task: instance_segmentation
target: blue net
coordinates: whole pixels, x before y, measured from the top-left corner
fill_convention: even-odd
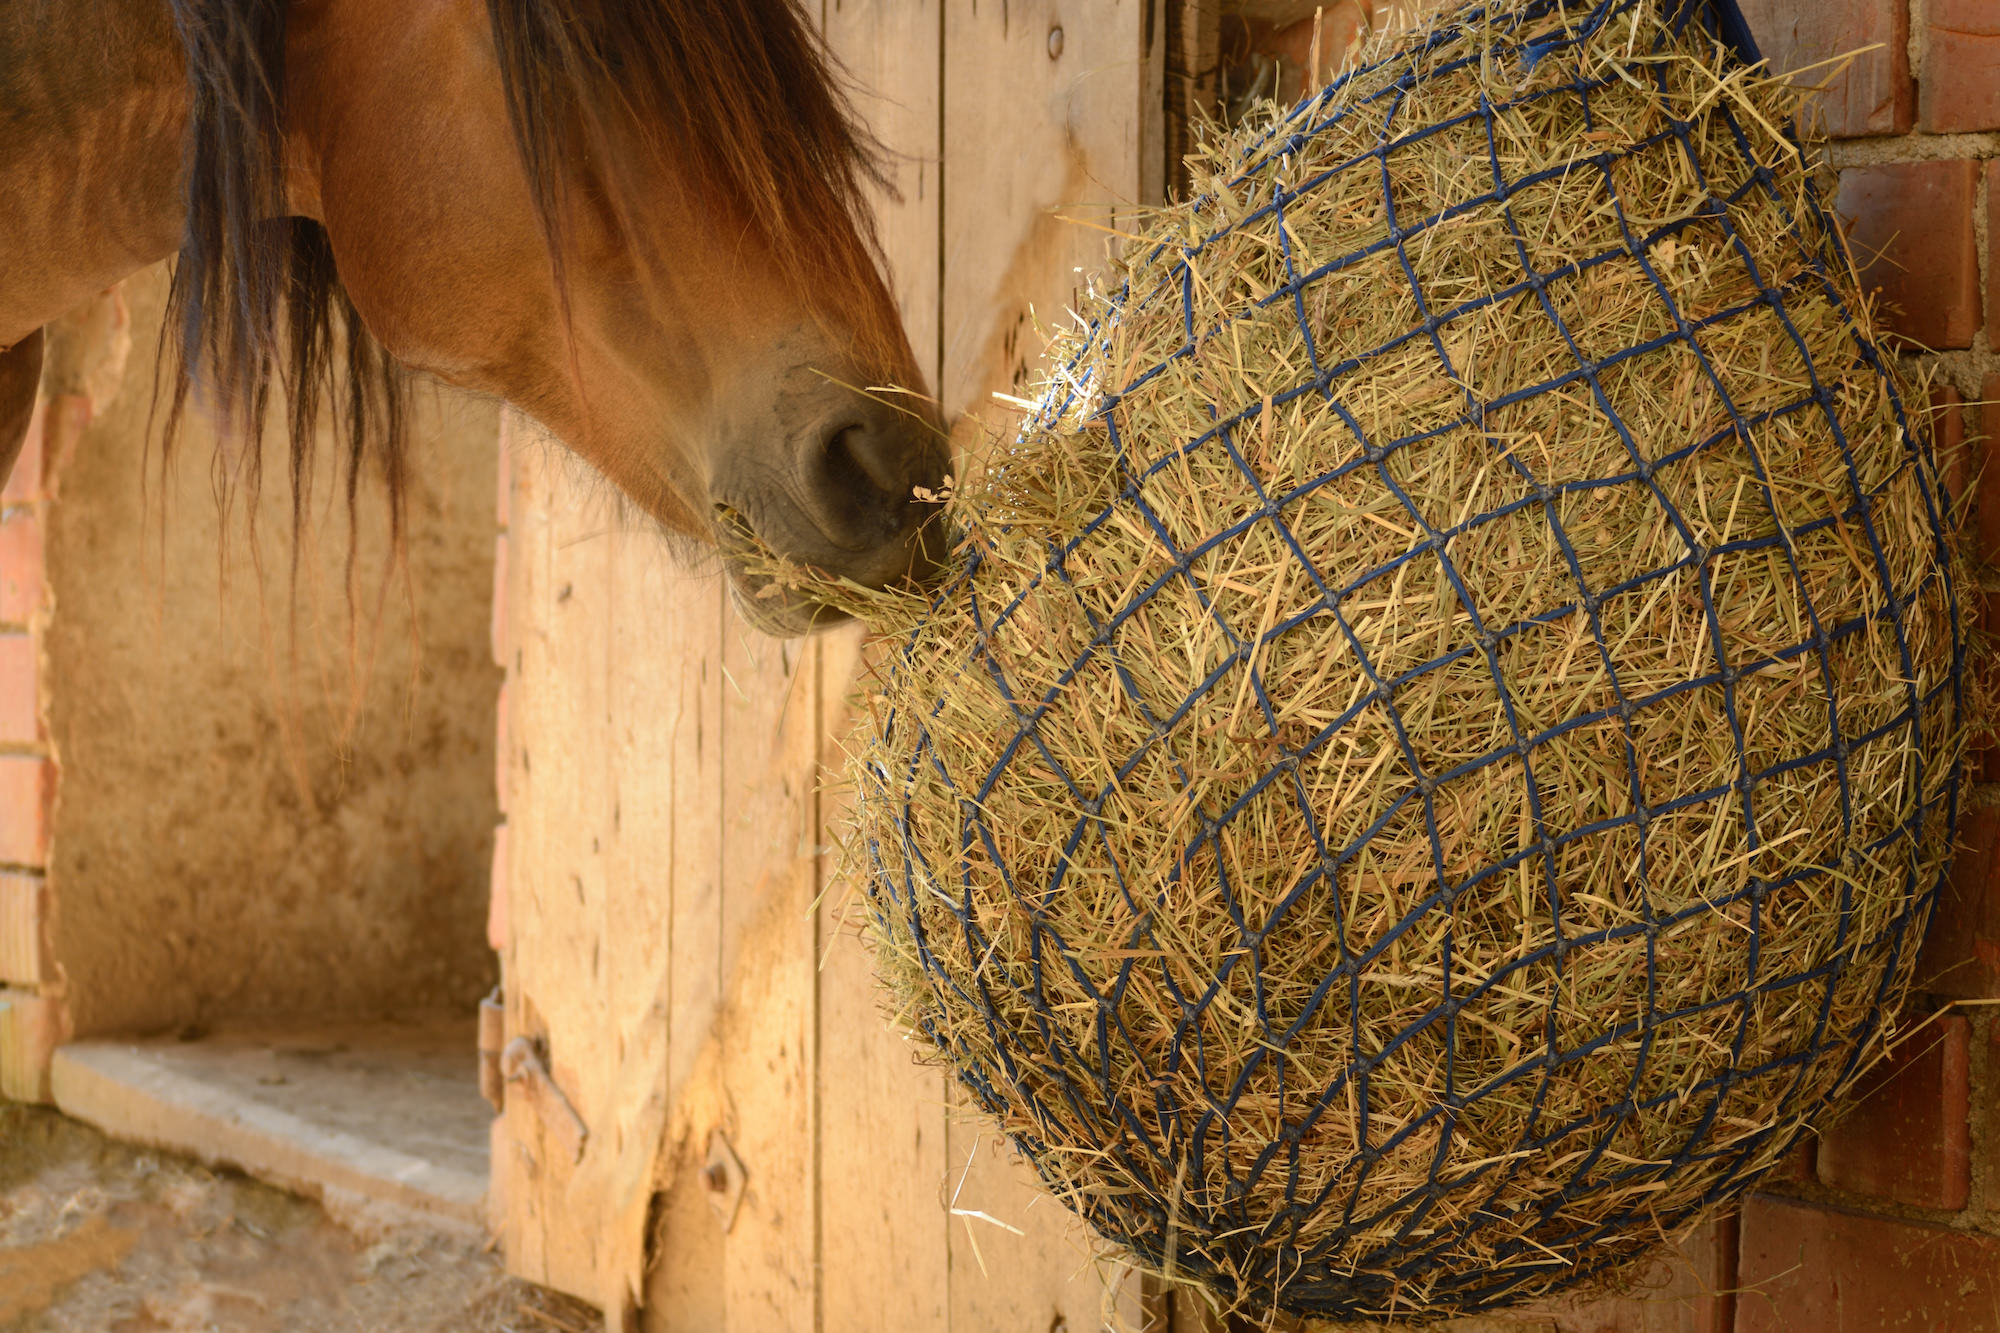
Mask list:
[[[1762,163],[1727,88],[1690,114],[1656,58],[1687,24],[1755,58],[1735,6],[1669,5],[1669,27],[1619,60],[1576,58],[1649,4],[1620,0],[1575,9],[1537,1],[1465,11],[1309,100],[1244,149],[1233,193],[1265,202],[1182,235],[1140,257],[1134,282],[1105,300],[1030,425],[1102,446],[1106,504],[1051,539],[1027,581],[995,573],[979,544],[932,609],[973,627],[965,661],[940,660],[919,627],[892,672],[861,779],[869,900],[916,1023],[1067,1202],[1150,1264],[1236,1299],[1323,1316],[1478,1312],[1616,1270],[1754,1180],[1870,1055],[1908,980],[1956,821],[1963,656],[1945,497],[1924,430],[1849,297],[1833,227],[1815,191]],[[1290,313],[1284,364],[1247,393],[1206,403],[1207,426],[1170,440],[1142,439],[1126,409],[1229,332],[1202,313],[1203,256],[1257,226],[1277,241],[1249,311]],[[1633,957],[1625,1002],[1583,1026],[1546,1011],[1482,1064],[1490,1002],[1615,946]],[[1505,127],[1561,102],[1591,135],[1593,100],[1651,85],[1660,93],[1655,127],[1517,174],[1504,161]],[[1709,633],[1704,664],[1666,685],[1645,681],[1606,626],[1609,605],[1685,587]],[[1340,574],[1296,531],[1298,515],[1362,477],[1412,539],[1391,561]],[[1521,516],[1535,517],[1572,583],[1561,603],[1499,615],[1504,584],[1467,552]],[[1723,780],[1666,792],[1647,780],[1647,720],[1703,699],[1733,755]],[[1402,782],[1359,826],[1341,827],[1308,772],[1369,718]],[[1421,575],[1468,625],[1448,646],[1392,662],[1364,622],[1376,591]],[[1428,933],[1513,875],[1540,886],[1537,934],[1492,967],[1455,962],[1467,932]],[[1226,646],[1166,699],[1131,658],[1169,592],[1198,607]],[[1562,363],[1483,393],[1459,333],[1501,313],[1560,333]],[[1555,720],[1537,715],[1509,654],[1552,626],[1573,626],[1598,682]],[[1442,301],[1422,253],[1443,229],[1472,216],[1500,221],[1511,280]],[[1616,435],[1614,462],[1579,473],[1504,442],[1496,422],[1579,405]],[[1366,993],[1399,950],[1421,939],[1435,954],[1386,1037],[1352,1040],[1329,1074],[1298,1059],[1312,1033],[1358,1031]],[[1332,354],[1322,288],[1356,274],[1398,277],[1407,320],[1386,340]],[[1515,214],[1535,190],[1586,175],[1616,243],[1592,253],[1554,253]],[[1552,805],[1534,769],[1591,729],[1613,739],[1628,786],[1599,811]],[[1175,861],[1156,882],[1136,873],[1119,832],[1121,790],[1150,783],[1189,793]],[[1385,227],[1343,254],[1303,253],[1286,223],[1361,174],[1378,176]],[[1626,421],[1627,374],[1672,359],[1723,418],[1684,440]],[[1436,358],[1458,399],[1389,429],[1354,396],[1357,375],[1400,355]],[[1517,770],[1524,776],[1513,841],[1470,860],[1441,829],[1451,792]],[[1821,773],[1840,795],[1829,850],[1766,874],[1754,857],[1784,823],[1788,782]],[[1724,812],[1746,852],[1692,898],[1651,895],[1692,811]],[[1092,680],[1139,724],[1094,778],[1042,730]],[[1493,728],[1470,754],[1426,740],[1451,718],[1407,715],[1413,687],[1448,671],[1490,681]],[[1353,665],[1355,688],[1336,713],[1299,726],[1272,646],[1304,637]],[[1411,483],[1409,460],[1446,439],[1474,440],[1506,487],[1448,513]],[[1612,494],[1639,496],[1677,556],[1620,563],[1580,537],[1579,505]],[[1773,521],[1720,540],[1679,465],[1732,446],[1745,449],[1747,502]],[[1403,833],[1428,855],[1398,919],[1361,929],[1350,887],[1381,843]],[[1259,452],[1294,403],[1333,414],[1352,447],[1320,469],[1277,477]],[[1184,745],[1222,695],[1262,772],[1211,801]],[[1239,475],[1246,500],[1232,517],[1195,532],[1160,504],[1161,486],[1197,455]],[[1748,280],[1748,297],[1720,309],[1683,309],[1662,273],[1699,229]],[[1771,753],[1750,687],[1789,671],[1824,698],[1824,724],[1812,742]],[[1824,444],[1835,500],[1807,513],[1754,445],[1805,421]],[[1631,279],[1657,294],[1658,327],[1611,346],[1576,313],[1577,285]],[[1231,876],[1230,838],[1251,835],[1274,803],[1297,835],[1300,869],[1270,894]],[[1664,219],[1619,192],[1626,160],[1678,150],[1702,186],[1702,206]],[[1479,178],[1443,207],[1414,214],[1391,163],[1449,138]],[[1259,532],[1289,551],[1299,595],[1231,597],[1214,557]],[[1177,969],[1160,906],[1206,866],[1213,975]],[[1561,864],[1612,842],[1629,855],[1635,906],[1613,918],[1579,902]],[[993,812],[1005,784],[1030,781],[1046,794],[1057,850],[1029,871]],[[1789,627],[1744,652],[1734,570],[1753,559],[1789,588]],[[1081,629],[1050,672],[1028,671],[1009,642],[1039,598],[1061,602]],[[1688,931],[1722,922],[1737,950],[1692,1000],[1665,981]],[[1106,359],[1121,320],[1178,309],[1181,344],[1142,369]],[[1158,562],[1112,592],[1087,569],[1093,546],[1121,523],[1142,532]],[[1762,943],[1803,894],[1823,894],[1826,940],[1809,967]],[[1471,70],[1490,88],[1460,114],[1413,124],[1405,112],[1419,84]],[[1755,393],[1711,349],[1751,326],[1784,360]],[[1908,757],[1892,819],[1874,816],[1857,757],[1894,744]],[[1111,947],[1080,941],[1054,904],[1087,884],[1120,922]],[[1843,656],[1867,646],[1891,660],[1884,703],[1841,697]],[[1561,1111],[1556,1090],[1592,1063],[1616,1064],[1623,1087],[1583,1112]],[[1800,552],[1838,541],[1865,596],[1830,598]],[[977,746],[943,733],[947,691],[981,693],[993,720]],[[1385,1073],[1421,1050],[1433,1094],[1419,1111],[1388,1107]],[[1746,201],[1781,218],[1796,261],[1778,266],[1743,222]],[[1851,440],[1865,390],[1901,436],[1885,469],[1878,444]],[[1665,1034],[1707,1022],[1715,1049],[1674,1076]],[[1275,939],[1324,936],[1310,976],[1276,975]],[[1798,325],[1808,302],[1845,323],[1839,366]],[[1284,171],[1329,135],[1366,146],[1299,180]],[[1485,1112],[1505,1102],[1512,1138],[1453,1155]],[[1851,889],[1861,864],[1889,867],[1886,905]],[[1729,172],[1706,175],[1715,125],[1741,148]],[[1250,1036],[1225,1058],[1215,1037],[1221,1011]],[[1758,1030],[1783,1005],[1793,1033],[1773,1046]],[[1666,1145],[1631,1137],[1655,1120],[1672,1128]],[[1383,1185],[1415,1144],[1420,1167]],[[1528,80],[1547,61],[1576,77]]]

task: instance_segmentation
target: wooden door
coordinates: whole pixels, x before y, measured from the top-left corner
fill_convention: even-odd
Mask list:
[[[783,644],[745,628],[717,580],[684,573],[564,453],[515,424],[503,634],[506,846],[496,876],[513,1073],[494,1139],[494,1214],[511,1271],[603,1304],[610,1327],[698,1333],[1047,1333],[1142,1327],[1138,1282],[1100,1255],[1086,1228],[1035,1187],[1029,1170],[886,1022],[829,843],[839,822],[839,747],[862,646],[853,631]],[[821,22],[860,89],[858,108],[894,154],[898,197],[877,201],[895,291],[929,381],[968,431],[1005,429],[990,394],[1021,391],[1041,344],[1033,322],[1058,320],[1133,208],[1161,194],[1165,0],[824,0]]]

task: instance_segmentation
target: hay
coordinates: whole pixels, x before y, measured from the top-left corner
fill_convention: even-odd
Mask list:
[[[1962,737],[1958,616],[1945,496],[1824,211],[1818,170],[1781,134],[1794,100],[1643,0],[1611,0],[1594,11],[1535,2],[1447,16],[1280,121],[1207,150],[1200,202],[1163,212],[1110,295],[1094,294],[1023,434],[953,498],[966,568],[937,599],[864,598],[868,615],[905,636],[879,680],[857,752],[858,832],[884,979],[915,1026],[1074,1208],[1162,1271],[1243,1305],[1347,1317],[1457,1314],[1621,1279],[1651,1249],[1784,1156],[1802,1126],[1879,1051],[1951,844]]]

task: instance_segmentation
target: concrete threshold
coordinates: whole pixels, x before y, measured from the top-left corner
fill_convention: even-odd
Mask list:
[[[457,1017],[446,1022],[234,1028],[195,1039],[85,1040],[59,1047],[52,1066],[53,1095],[59,1110],[121,1139],[184,1153],[214,1165],[225,1165],[322,1201],[334,1213],[388,1222],[400,1211],[454,1226],[484,1226],[491,1110],[478,1093],[475,1024]]]

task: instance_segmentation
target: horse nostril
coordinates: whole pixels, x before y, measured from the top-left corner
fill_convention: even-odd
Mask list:
[[[910,431],[897,428],[901,423],[858,422],[847,421],[825,433],[811,483],[816,483],[812,504],[824,522],[826,536],[836,545],[855,552],[899,542],[930,508],[918,501],[917,488],[939,486],[942,473],[938,461]]]
[[[886,443],[881,432],[871,430],[862,423],[850,423],[834,429],[827,441],[825,451],[829,479],[846,488],[865,485],[886,495],[908,498],[904,472],[893,446]]]

